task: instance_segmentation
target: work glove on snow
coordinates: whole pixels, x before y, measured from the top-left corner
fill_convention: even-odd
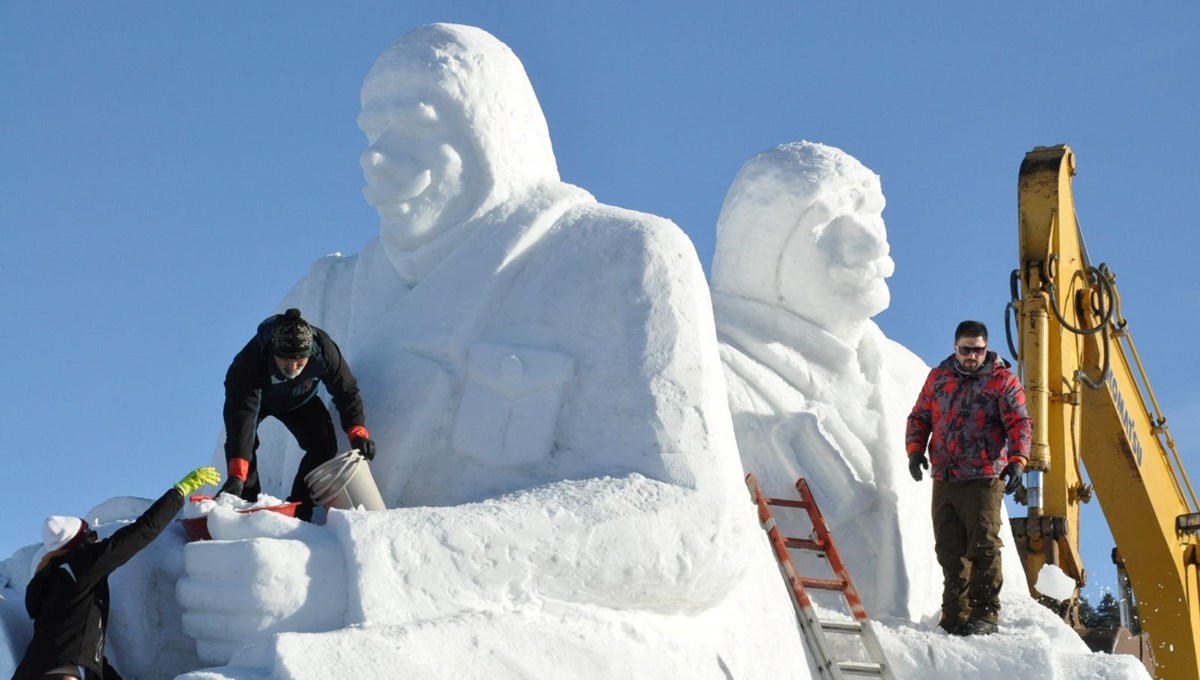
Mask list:
[[[186,498],[199,488],[208,485],[215,485],[220,482],[220,475],[214,466],[198,468],[189,473],[173,487],[179,491]]]
[[[369,434],[364,426],[359,425],[351,428],[347,433],[352,447],[358,449],[366,461],[371,461],[375,457],[376,447],[375,443],[369,438]]]
[[[241,497],[245,484],[244,480],[234,477],[230,477],[221,488],[217,495],[227,493],[236,497]]]
[[[921,481],[923,477],[922,468],[929,469],[929,463],[924,452],[919,452],[910,455],[908,465],[910,474],[915,481]]]
[[[1013,494],[1018,488],[1021,482],[1024,467],[1020,462],[1014,461],[1005,466],[998,477],[1005,482],[1004,493],[1007,495]]]

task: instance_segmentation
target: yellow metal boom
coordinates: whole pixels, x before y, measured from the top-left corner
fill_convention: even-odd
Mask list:
[[[1028,517],[1011,520],[1031,590],[1044,563],[1056,564],[1082,587],[1087,577],[1078,548],[1080,506],[1095,491],[1133,587],[1143,628],[1152,639],[1157,677],[1167,680],[1200,680],[1200,605],[1196,532],[1188,524],[1198,511],[1196,499],[1145,375],[1121,311],[1114,277],[1106,265],[1091,266],[1077,220],[1071,186],[1076,159],[1068,146],[1037,147],[1026,155],[1020,169],[1018,191],[1020,268],[1014,272],[1012,285],[1019,337],[1018,362],[1034,427],[1029,469],[1026,476]],[[1074,605],[1059,608],[1071,621]],[[1085,484],[1082,465],[1092,486]]]

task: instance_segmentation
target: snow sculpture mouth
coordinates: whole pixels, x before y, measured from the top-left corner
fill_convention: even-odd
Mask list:
[[[840,287],[851,288],[857,290],[865,289],[880,284],[894,273],[895,266],[891,256],[884,256],[863,264],[853,265],[832,266],[829,271],[830,279]]]
[[[390,158],[375,150],[368,150],[363,153],[361,162],[366,183],[363,189],[363,194],[368,204],[377,209],[403,205],[423,194],[432,184],[432,170],[420,166],[413,157]]]

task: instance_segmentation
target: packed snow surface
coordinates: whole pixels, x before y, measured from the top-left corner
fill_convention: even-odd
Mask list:
[[[928,368],[869,320],[889,303],[885,279],[892,274],[879,177],[836,148],[805,142],[784,145],[753,157],[733,181],[720,217],[711,296],[696,253],[680,229],[663,218],[600,204],[587,191],[560,181],[545,119],[523,66],[507,46],[477,28],[440,24],[411,31],[385,50],[367,75],[362,92],[364,198],[380,213],[380,235],[355,255],[322,257],[281,302],[332,334],[359,378],[378,454],[370,469],[388,509],[375,512],[331,510],[312,525],[272,512],[241,513],[218,502],[203,508],[213,540],[188,543],[178,522],[111,578],[113,597],[108,654],[127,679],[540,678],[817,678],[783,581],[742,480],[754,471],[769,495],[791,497],[797,476],[809,479],[867,604],[896,678],[1148,678],[1133,658],[1091,654],[1074,632],[1029,598],[1014,549],[1007,547],[1000,632],[989,637],[951,638],[935,627],[941,593],[928,514],[929,486],[906,477],[902,423]],[[22,601],[36,545],[5,560],[0,575],[0,676],[11,672],[32,632]],[[277,422],[261,426],[260,468],[267,493],[285,496],[302,452]],[[136,517],[150,502],[118,497],[87,513],[104,537]]]

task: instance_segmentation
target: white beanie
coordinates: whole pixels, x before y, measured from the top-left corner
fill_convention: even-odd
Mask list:
[[[66,516],[48,516],[45,521],[43,528],[43,548],[46,553],[52,552],[65,546],[86,530],[86,524],[81,518]]]

